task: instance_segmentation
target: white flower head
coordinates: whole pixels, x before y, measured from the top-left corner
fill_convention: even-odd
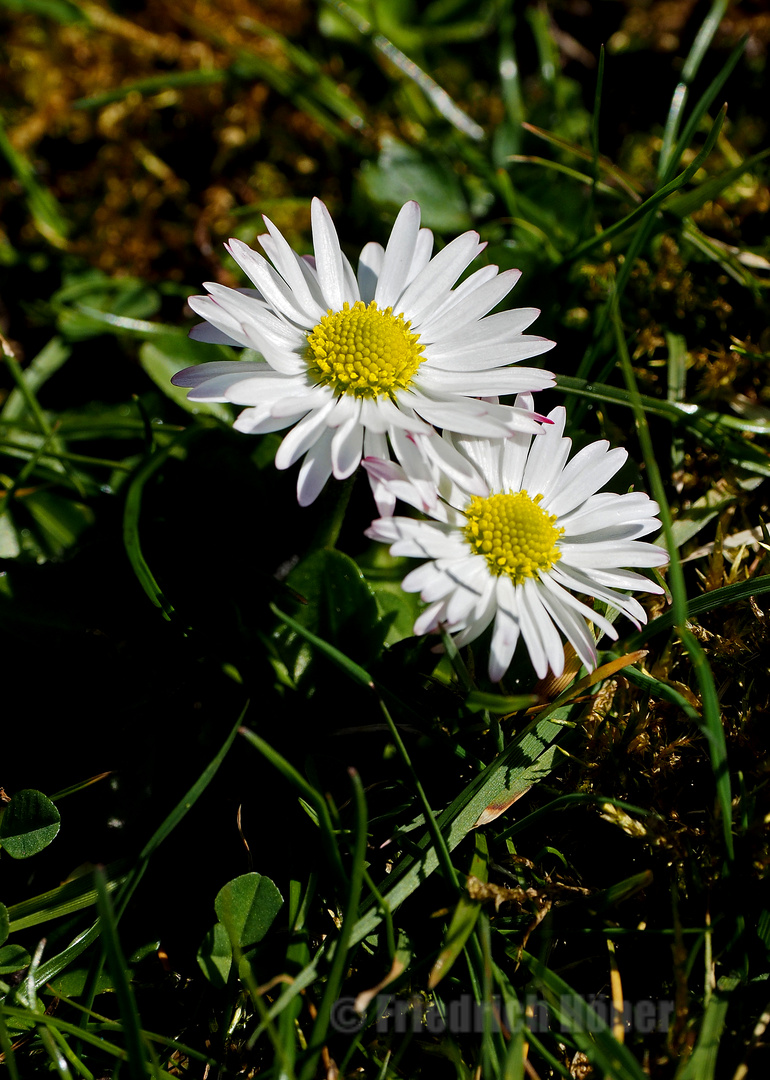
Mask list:
[[[668,562],[668,552],[639,538],[659,529],[658,505],[642,492],[619,494],[599,490],[624,464],[628,453],[601,440],[585,446],[568,462],[572,440],[563,436],[566,412],[561,406],[549,413],[550,425],[543,425],[534,437],[522,432],[506,438],[447,437],[483,478],[484,494],[471,494],[456,484],[445,484],[432,521],[390,516],[373,522],[366,535],[391,544],[391,554],[427,559],[402,581],[405,591],[420,593],[427,606],[415,623],[415,634],[429,633],[444,625],[460,646],[474,640],[492,623],[489,678],[497,683],[507,671],[520,638],[524,641],[537,676],[543,679],[549,668],[558,676],[564,667],[563,633],[589,670],[597,665],[596,643],[586,621],[616,640],[618,635],[611,622],[575,595],[594,597],[627,616],[638,626],[646,621],[646,613],[637,600],[622,590],[663,593],[659,585],[627,567],[659,567]],[[421,493],[395,463],[368,461],[366,467],[401,498],[424,509]],[[530,407],[529,394],[517,404]]]
[[[492,438],[537,429],[541,418],[533,410],[499,404],[496,397],[553,386],[553,374],[542,369],[509,366],[549,350],[554,342],[521,332],[540,314],[534,307],[487,314],[511,291],[521,272],[484,265],[456,286],[460,276],[485,247],[474,231],[461,235],[432,257],[433,233],[421,227],[418,203],[406,202],[397,217],[386,248],[372,242],[363,247],[356,275],[341,249],[331,217],[321,200],[312,200],[313,257],[300,258],[266,217],[267,233],[259,238],[267,259],[235,239],[226,248],[256,287],[256,292],[206,282],[209,295],[190,298],[190,306],[207,321],[190,331],[195,340],[248,347],[259,352],[265,361],[212,362],[189,368],[173,376],[174,385],[190,387],[190,400],[229,402],[246,407],[233,424],[241,432],[257,434],[291,428],[276,454],[275,465],[283,470],[303,457],[297,489],[300,505],[313,502],[332,473],[339,480],[352,475],[363,457],[390,458],[390,447],[418,483],[428,461],[438,458],[473,481],[467,462],[434,429]],[[393,511],[393,496],[375,479],[372,484],[381,514]],[[434,488],[425,480],[426,498]]]

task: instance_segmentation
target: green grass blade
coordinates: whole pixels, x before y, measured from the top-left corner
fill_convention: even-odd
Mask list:
[[[658,175],[662,180],[673,163],[675,169],[672,151],[689,91],[689,87],[697,72],[728,5],[729,0],[714,0],[712,7],[701,25],[682,71],[682,77],[674,93],[667,117],[659,161]]]
[[[273,604],[269,606],[277,617],[326,656],[357,683],[370,689],[374,689],[374,682],[370,674],[362,667],[350,659],[342,652],[284,613]]]
[[[648,1080],[646,1073],[631,1052],[612,1035],[611,1029],[588,1003],[556,974],[527,952],[521,952],[521,959],[532,974],[536,982],[543,990],[549,1008],[563,1029],[571,1035],[580,1050],[609,1077],[615,1080]]]
[[[241,733],[284,777],[314,809],[317,815],[323,844],[328,858],[336,874],[338,881],[343,888],[348,888],[347,876],[343,867],[327,802],[323,795],[318,791],[281,755],[256,733],[246,728],[242,728]]]
[[[721,717],[721,711],[712,672],[704,651],[686,625],[688,614],[688,601],[682,565],[673,539],[671,514],[650,433],[624,336],[617,306],[613,304],[613,321],[621,366],[634,413],[637,432],[649,477],[652,493],[660,508],[659,513],[670,557],[669,578],[672,597],[672,615],[678,634],[690,657],[699,686],[703,705],[703,717],[701,729],[706,735],[722,821],[723,832],[728,859],[732,860],[734,853],[732,830],[732,798],[725,737]]]
[[[362,784],[357,772],[351,767],[348,771],[353,789],[354,825],[354,840],[348,890],[340,934],[334,945],[334,953],[331,968],[311,1036],[308,1055],[299,1074],[300,1080],[311,1080],[317,1073],[316,1067],[321,1050],[326,1038],[332,1015],[332,1008],[339,995],[346,968],[349,949],[352,943],[352,934],[359,906],[366,860],[367,830],[367,808]]]
[[[145,485],[176,449],[183,447],[200,432],[201,427],[193,426],[185,430],[163,449],[157,449],[149,455],[137,470],[130,483],[124,507],[123,530],[123,537],[125,549],[135,574],[143,589],[154,605],[160,609],[165,619],[169,620],[174,610],[155,579],[143,555],[139,533],[139,521],[142,499]]]
[[[740,979],[733,976],[723,976],[718,982],[716,990],[711,998],[701,1021],[697,1042],[691,1055],[676,1073],[676,1080],[713,1080],[716,1068],[720,1039],[724,1030],[727,1012],[730,1002],[730,995],[740,983]]]
[[[670,158],[662,175],[661,179],[666,182],[673,176],[684,153],[690,144],[701,123],[707,115],[709,109],[720,93],[742,54],[745,47],[745,42],[741,41],[732,52],[721,70],[700,98],[683,129],[682,134]]]
[[[710,130],[702,148],[690,164],[675,178],[665,184],[639,206],[627,215],[596,235],[585,240],[569,253],[569,259],[573,261],[582,257],[589,251],[625,231],[638,221],[648,216],[667,198],[691,179],[709,156],[716,142],[725,119],[727,106],[725,104],[720,111]]]

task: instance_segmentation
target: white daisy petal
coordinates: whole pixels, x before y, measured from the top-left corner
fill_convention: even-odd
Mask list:
[[[361,461],[363,445],[363,429],[357,416],[353,416],[336,430],[331,445],[332,474],[338,479],[345,479],[353,473]]]
[[[567,465],[549,494],[547,502],[549,512],[559,514],[566,513],[594,493],[622,467],[628,456],[627,451],[621,448],[609,450],[606,442],[603,441],[585,446]]]
[[[544,666],[541,674],[533,660],[533,665],[540,678],[544,677],[549,667],[555,675],[561,675],[564,665],[564,651],[561,639],[548,610],[542,602],[536,578],[528,578],[521,587],[523,601],[521,605],[522,625],[522,633],[527,642],[529,631],[528,622],[531,618],[532,626],[536,631],[543,650]]]
[[[414,279],[429,263],[433,253],[434,239],[432,231],[426,228],[421,228],[419,231],[413,255],[412,262],[406,275],[404,282],[404,287],[410,284]]]
[[[314,445],[326,426],[327,416],[334,406],[334,401],[330,401],[326,406],[308,415],[293,428],[284,438],[275,456],[275,464],[278,469],[287,469]]]
[[[359,258],[358,273],[358,285],[362,301],[367,305],[374,299],[376,290],[384,259],[384,249],[379,243],[370,242],[363,248]]]
[[[260,242],[278,271],[290,287],[296,298],[310,318],[311,324],[315,324],[325,312],[313,294],[302,267],[301,261],[280,232],[267,217],[263,217],[270,236],[260,238]]]
[[[196,387],[204,384],[214,378],[232,373],[239,379],[244,377],[248,373],[259,373],[270,370],[266,363],[259,361],[239,361],[216,361],[189,367],[175,374],[171,380],[173,385],[184,387]]]
[[[597,662],[597,652],[594,638],[584,620],[580,618],[553,592],[549,592],[540,584],[538,595],[540,601],[548,612],[553,620],[574,648],[578,656],[589,670],[595,669]]]
[[[478,234],[471,232],[459,236],[439,252],[430,262],[412,281],[400,297],[397,304],[398,312],[394,307],[394,313],[403,312],[407,318],[416,324],[457,279],[463,271],[483,249],[485,245],[478,242]]]
[[[490,654],[488,670],[490,681],[497,682],[501,680],[511,663],[521,631],[515,592],[509,578],[503,576],[499,578],[496,593],[497,606],[490,648]]]
[[[374,299],[380,308],[392,307],[397,301],[404,287],[404,280],[412,264],[419,231],[420,219],[420,207],[415,201],[405,203],[395,221],[385,252],[381,270],[375,292]]]
[[[554,378],[550,372],[529,368],[499,368],[493,371],[456,372],[452,371],[424,371],[419,374],[419,383],[422,388],[449,393],[470,393],[485,397],[514,395],[526,389],[538,390],[550,388],[554,385]]]
[[[532,335],[520,335],[504,344],[483,345],[467,344],[464,340],[453,348],[437,346],[431,350],[432,364],[442,371],[486,370],[496,368],[541,354],[553,348],[555,343],[547,339]]]
[[[282,399],[286,394],[287,389],[294,390],[297,386],[291,376],[280,375],[265,365],[266,370],[246,372],[239,371],[241,364],[235,362],[232,370],[217,375],[213,375],[190,390],[188,397],[194,401],[229,401],[235,404],[246,405],[257,405],[267,400]]]
[[[327,428],[317,439],[313,446],[306,453],[299,471],[297,486],[298,502],[300,506],[308,506],[316,499],[328,480],[332,472],[331,449],[334,433],[332,429]]]
[[[269,405],[260,405],[243,410],[238,416],[233,424],[234,429],[248,435],[265,434],[281,430],[298,422],[307,412],[302,412],[289,416],[273,417],[269,410]]]
[[[222,344],[234,347],[242,347],[243,343],[211,324],[205,322],[197,324],[189,330],[188,337],[193,340],[209,344]]]
[[[275,310],[280,311],[300,326],[312,326],[315,321],[311,312],[305,311],[293,290],[270,264],[267,260],[238,239],[232,239],[225,246],[237,263],[258,288],[267,303]],[[226,290],[232,294],[239,295],[237,290]],[[218,286],[218,290],[225,290],[226,286]]]
[[[188,386],[192,400],[225,401],[246,406],[236,423],[237,430],[255,434],[290,427],[275,461],[282,469],[306,455],[300,487],[305,502],[325,476],[348,477],[362,458],[396,458],[401,470],[387,476],[369,468],[370,481],[381,514],[393,513],[397,492],[445,521],[459,522],[457,506],[462,490],[481,494],[485,489],[473,464],[464,462],[434,431],[488,439],[535,431],[543,419],[529,407],[501,405],[496,398],[553,386],[553,374],[535,367],[511,366],[551,348],[552,341],[523,333],[537,313],[535,307],[489,314],[514,285],[520,273],[484,265],[455,285],[485,246],[474,231],[454,238],[434,257],[432,232],[420,226],[419,205],[408,202],[399,212],[387,244],[365,243],[354,274],[325,205],[315,198],[310,209],[314,254],[297,255],[271,220],[265,218],[266,232],[259,237],[265,257],[235,238],[226,247],[255,288],[233,289],[215,282],[206,284],[208,295],[190,298],[189,305],[206,321],[191,330],[194,340],[247,347],[264,356],[264,364],[231,368],[217,363],[177,374],[175,384]],[[644,535],[627,529],[628,538]]]
[[[477,287],[455,302],[451,308],[438,317],[434,316],[423,321],[420,325],[421,340],[437,343],[461,330],[466,333],[466,327],[481,319],[508,295],[520,276],[520,271],[508,270],[481,281]],[[502,321],[508,325],[508,333],[520,333],[538,316],[540,310],[531,308],[500,313],[505,317]],[[496,330],[501,321],[499,316],[491,316],[476,324],[475,330],[490,332],[490,323]]]
[[[345,302],[353,303],[358,296],[351,296],[343,265],[342,253],[334,224],[328,211],[320,199],[314,197],[311,207],[311,218],[317,273],[324,296],[330,308],[334,311],[341,311]]]

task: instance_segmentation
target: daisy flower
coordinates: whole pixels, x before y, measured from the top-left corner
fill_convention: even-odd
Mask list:
[[[363,457],[390,458],[390,447],[428,498],[432,489],[427,462],[440,461],[447,471],[473,479],[468,462],[436,434],[435,427],[466,435],[497,437],[537,429],[542,418],[530,410],[500,404],[496,397],[553,386],[551,372],[511,365],[549,350],[554,342],[521,333],[540,312],[526,308],[488,314],[512,290],[521,272],[484,265],[457,286],[460,276],[485,247],[474,231],[461,235],[432,257],[433,233],[421,227],[419,204],[410,201],[400,210],[386,247],[370,242],[362,250],[356,274],[342,251],[331,217],[321,200],[312,200],[313,257],[300,258],[266,217],[267,233],[259,238],[267,259],[236,239],[225,246],[256,288],[241,290],[206,282],[209,295],[190,298],[189,306],[206,320],[190,331],[194,340],[250,347],[265,359],[208,363],[185,369],[172,378],[174,385],[190,387],[190,400],[228,402],[246,407],[233,424],[241,433],[258,434],[291,428],[276,454],[275,465],[283,470],[302,458],[297,490],[300,504],[311,504],[332,474],[340,480],[353,474]],[[393,511],[394,499],[375,478],[373,486],[381,514]]]
[[[658,529],[658,505],[642,492],[619,494],[599,490],[623,465],[628,453],[601,440],[587,445],[568,461],[572,440],[563,436],[566,412],[559,406],[535,436],[519,433],[505,439],[449,437],[456,450],[471,463],[484,483],[484,494],[473,494],[444,478],[442,497],[429,521],[394,516],[373,521],[367,536],[391,544],[391,554],[427,559],[402,581],[405,591],[420,593],[427,606],[415,623],[414,634],[429,633],[444,625],[460,646],[474,640],[492,623],[489,678],[499,682],[510,665],[519,640],[523,639],[538,678],[564,671],[563,634],[589,670],[597,665],[596,643],[588,622],[615,640],[618,635],[611,622],[575,595],[597,598],[628,617],[638,626],[646,621],[646,613],[637,600],[620,589],[662,594],[661,586],[627,567],[657,567],[669,562],[666,550],[638,539]],[[400,497],[422,509],[421,495],[404,471],[393,462],[367,461],[367,468]],[[528,394],[516,402],[522,408],[532,407]]]

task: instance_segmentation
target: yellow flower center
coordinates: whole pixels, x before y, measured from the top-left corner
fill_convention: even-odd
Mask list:
[[[327,313],[307,336],[306,358],[310,376],[317,384],[330,386],[337,395],[350,394],[360,397],[376,397],[382,393],[393,395],[394,391],[407,388],[423,359],[422,354],[424,346],[419,344],[419,335],[410,333],[411,322],[406,322],[401,314],[394,316],[391,307],[380,310],[374,300],[367,306],[358,300],[352,307],[346,302],[341,311]]]
[[[499,493],[487,497],[473,496],[465,510],[467,522],[463,532],[473,552],[484,556],[493,575],[508,574],[516,585],[522,584],[526,578],[537,576],[539,572],[548,570],[562,557],[556,543],[565,529],[556,527],[557,515],[549,515],[539,505],[543,495],[538,495],[532,500],[525,490],[514,493]]]

